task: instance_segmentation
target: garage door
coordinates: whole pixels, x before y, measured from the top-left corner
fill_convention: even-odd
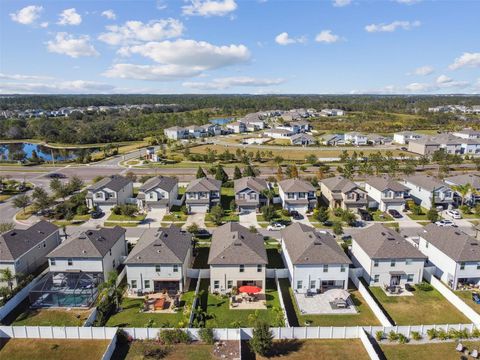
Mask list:
[[[307,207],[302,205],[290,205],[288,208],[289,211],[296,211],[301,212],[303,213],[307,211]]]
[[[103,212],[107,212],[111,210],[114,206],[110,205],[100,205],[99,207]]]
[[[239,209],[240,213],[245,214],[251,213],[256,211],[256,207],[250,207],[243,206],[239,207]]]
[[[208,211],[208,205],[191,205],[190,208],[190,212],[195,213],[204,213]]]

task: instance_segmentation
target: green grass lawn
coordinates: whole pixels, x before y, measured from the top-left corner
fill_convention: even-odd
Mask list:
[[[51,309],[27,309],[16,318],[11,325],[16,326],[82,326],[90,314],[90,310],[72,310],[68,311],[67,309],[63,310]]]
[[[34,213],[34,209],[32,205],[30,205],[26,207],[25,210],[21,209],[16,215],[16,219],[19,220],[26,220],[30,218]]]
[[[200,306],[207,312],[210,317],[207,321],[207,327],[221,328],[244,327],[248,327],[254,324],[255,320],[255,314],[258,314],[258,320],[263,320],[267,322],[272,326],[278,326],[283,324],[283,315],[280,307],[279,296],[273,279],[267,279],[265,292],[266,294],[267,310],[247,310],[229,309],[229,297],[211,294],[208,291],[209,279],[201,279],[200,290],[204,290],[200,300]]]
[[[144,298],[124,298],[121,304],[123,310],[120,312],[115,314],[108,319],[106,326],[119,327],[146,327],[149,325],[152,327],[175,327],[179,325],[187,327],[195,291],[195,281],[191,281],[190,289],[181,296],[181,306],[183,306],[183,311],[179,311],[175,313],[168,314],[152,313],[146,313],[142,312],[144,302]],[[152,319],[153,324],[149,323]]]
[[[103,225],[105,227],[113,227],[117,226],[126,227],[136,227],[140,224],[137,222],[117,222],[105,221]]]
[[[291,223],[291,217],[286,215],[283,215],[282,210],[281,204],[275,204],[274,206],[276,211],[275,212],[275,216],[272,222],[280,221],[285,223],[287,224]],[[268,222],[264,218],[263,214],[259,213],[261,214],[257,214],[257,221],[260,223],[264,223],[265,225],[266,226],[262,226],[262,224],[259,224],[263,227],[264,227],[268,226]]]
[[[59,360],[80,358],[96,360],[101,359],[109,344],[110,340],[76,340],[54,339],[35,339],[35,342],[30,339],[0,339],[0,359],[11,360]]]
[[[417,214],[410,213],[412,212],[407,213],[407,216],[411,218],[409,219],[416,220],[428,220],[427,215],[428,209],[421,207],[421,214],[415,215]]]
[[[379,222],[388,221],[393,221],[393,219],[388,213],[380,211],[381,210],[377,210],[372,212],[371,212],[374,221],[381,221]]]
[[[416,344],[396,344],[382,343],[381,348],[388,360],[408,360],[412,359],[425,360],[429,359],[442,360],[460,359],[460,354],[455,350],[456,344],[455,342],[444,342],[442,343]],[[462,344],[469,350],[480,349],[480,341],[462,341]]]
[[[225,210],[224,208],[224,215],[221,220],[223,224],[227,222],[238,222],[239,220],[239,215],[235,212],[229,211],[231,210]],[[217,227],[217,225],[212,221],[211,214],[206,212],[205,217],[205,226],[208,227]]]
[[[167,222],[180,221],[184,222],[187,220],[188,216],[181,211],[181,207],[179,206],[172,206],[172,208],[170,212],[163,217],[162,221]]]
[[[144,214],[139,214],[132,216],[121,215],[113,214],[113,213],[108,217],[107,221],[142,221],[145,219],[146,215]]]
[[[462,314],[447,300],[436,290],[424,291],[415,286],[414,296],[391,297],[386,295],[382,288],[378,287],[370,287],[370,290],[379,303],[387,312],[397,325],[434,324],[449,324],[468,323],[472,322]]]
[[[112,359],[137,360],[152,359],[156,359],[153,357],[146,357],[144,352],[157,349],[161,347],[167,350],[166,356],[161,357],[161,359],[168,360],[205,360],[216,359],[213,355],[213,345],[201,344],[196,343],[188,344],[179,344],[172,346],[160,346],[158,342],[152,341],[134,341],[128,345],[123,354],[118,353],[114,353],[114,357]]]
[[[222,187],[221,190],[221,197],[220,204],[224,211],[224,215],[221,219],[222,223],[231,222],[239,222],[239,215],[234,211],[230,211],[230,203],[234,200],[235,196],[234,189],[230,188]],[[205,217],[205,227],[214,227],[218,226],[213,222],[210,214],[206,212]]]
[[[208,259],[210,246],[201,244],[197,246],[195,251],[197,255],[195,256],[193,264],[193,268],[202,269],[204,269],[209,268],[208,263]]]

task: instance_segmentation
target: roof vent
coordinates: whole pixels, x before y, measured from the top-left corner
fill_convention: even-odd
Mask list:
[[[240,246],[243,244],[240,242],[236,242],[238,241],[234,242],[234,246]]]
[[[315,245],[322,245],[322,242],[318,239],[317,239],[312,243]]]
[[[157,253],[160,253],[162,251],[159,249],[158,248]]]
[[[85,254],[88,252],[86,250],[82,250],[82,253]]]
[[[387,237],[387,240],[392,241],[396,240],[395,239],[394,237]]]
[[[459,236],[461,235],[461,233],[457,231],[454,231],[455,234]]]
[[[15,236],[17,233],[16,232],[12,232],[11,231],[10,236]]]
[[[93,234],[93,231],[90,230],[85,233],[90,236],[91,235]]]

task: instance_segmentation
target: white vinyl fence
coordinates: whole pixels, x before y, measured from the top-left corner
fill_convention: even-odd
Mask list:
[[[195,310],[198,304],[199,298],[198,300],[198,296],[201,280],[202,279],[198,279],[197,282],[195,290],[194,299],[193,301],[189,319],[189,327],[191,327],[194,319],[195,314]]]
[[[116,348],[117,342],[117,334],[115,334],[111,340],[104,354],[103,355],[101,360],[110,360]]]
[[[362,343],[370,358],[370,359],[375,360],[380,360],[380,356],[379,355],[375,349],[369,337],[366,332],[362,329],[363,330],[359,330],[359,337]]]
[[[93,326],[94,321],[95,322],[97,315],[97,307],[94,307],[91,312],[90,314],[84,323],[83,327],[88,327]]]
[[[97,340],[104,339],[111,340],[115,335],[117,331],[117,328],[107,327],[63,327],[41,326],[0,326],[0,338],[4,338],[39,339],[76,339]]]
[[[278,277],[275,277],[275,281],[277,290],[279,297],[280,306],[283,314],[284,323],[286,327],[290,327],[290,326],[287,314],[285,307],[281,289]]]

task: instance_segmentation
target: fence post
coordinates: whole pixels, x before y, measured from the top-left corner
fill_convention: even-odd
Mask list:
[[[320,326],[317,326],[317,338],[320,338]]]
[[[333,326],[331,326],[330,329],[330,338],[333,339]]]
[[[408,328],[407,337],[410,337],[411,329],[411,325],[409,325]]]
[[[304,335],[304,339],[307,339],[307,327],[303,328],[305,329]]]
[[[346,331],[346,326],[344,326],[343,329],[343,339],[346,339],[346,333],[347,329]]]

